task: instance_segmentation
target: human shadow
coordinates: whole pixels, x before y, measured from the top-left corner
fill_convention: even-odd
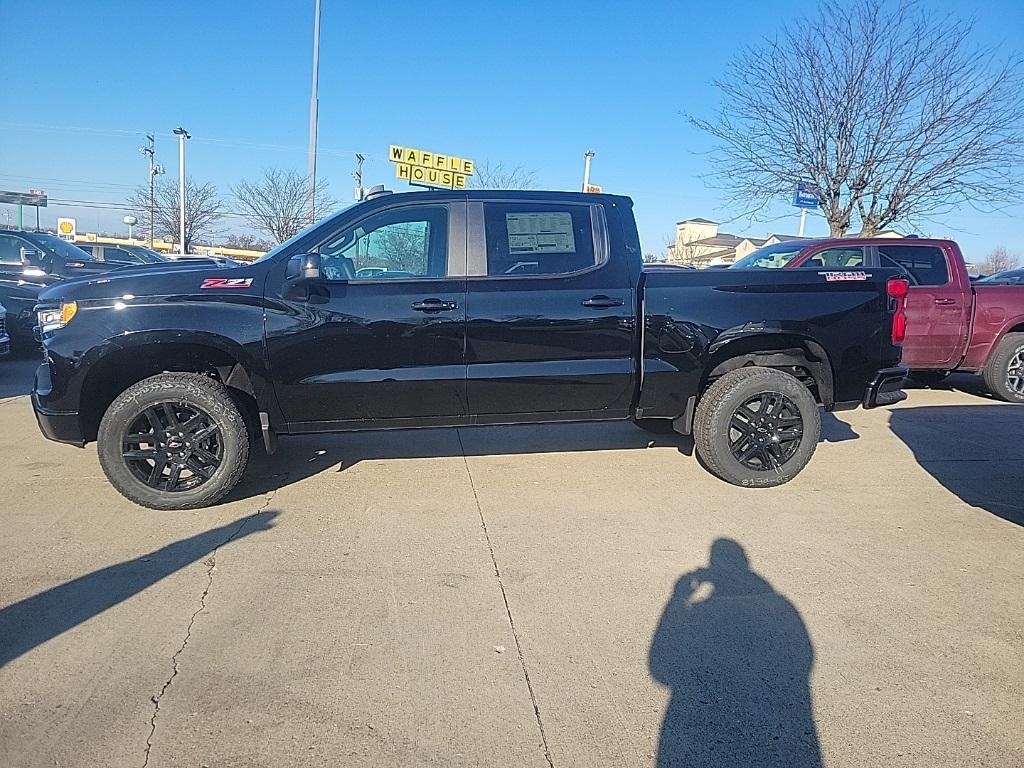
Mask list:
[[[808,681],[815,658],[811,641],[797,608],[750,567],[743,547],[732,539],[718,538],[711,546],[708,566],[682,575],[664,611],[650,647],[649,667],[652,677],[671,689],[671,699],[662,724],[657,760],[658,767],[715,768],[820,768],[822,762]]]
[[[910,448],[919,465],[944,487],[965,502],[1018,525],[1024,526],[1024,480],[1020,468],[1020,441],[1024,431],[1024,406],[1002,404],[998,405],[927,406],[892,409],[889,416],[889,428]]]
[[[627,421],[595,422],[391,430],[301,435],[283,438],[276,452],[269,457],[261,450],[255,451],[248,469],[241,483],[225,498],[225,502],[257,496],[326,471],[342,472],[364,461],[396,459],[502,455],[615,450],[641,450],[657,447],[670,447],[689,457],[693,452],[692,437],[674,433],[665,435],[646,432]]]
[[[278,511],[266,511],[254,516],[248,516],[175,542],[135,558],[94,571],[0,609],[0,668],[22,655],[146,589],[166,577],[199,560],[227,543],[271,528]]]

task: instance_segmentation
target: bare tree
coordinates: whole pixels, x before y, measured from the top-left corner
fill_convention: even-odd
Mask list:
[[[1010,253],[1005,247],[1000,246],[995,248],[988,254],[983,262],[978,267],[979,272],[985,275],[989,275],[1016,268],[1020,262],[1019,258],[1015,255]]]
[[[910,224],[966,204],[988,210],[1019,197],[1019,170],[1024,158],[1024,89],[1020,56],[1000,59],[996,50],[972,44],[972,24],[905,0],[894,4],[885,0],[823,0],[816,16],[783,28],[777,36],[739,54],[715,84],[724,100],[711,120],[690,116],[690,122],[717,140],[712,159],[720,183],[754,216],[802,182],[815,183],[832,236],[845,235],[857,221],[864,235],[872,235],[898,222]]]
[[[272,168],[265,170],[261,179],[255,182],[243,181],[236,186],[231,187],[231,191],[250,224],[255,229],[270,236],[277,243],[285,241],[310,223],[309,208],[310,194],[308,177],[293,170]],[[314,197],[316,212],[330,211],[338,203],[330,198],[326,181],[317,181]]]
[[[275,242],[248,234],[235,233],[230,235],[224,243],[225,247],[244,250],[262,251],[265,252],[270,250],[275,246]]]
[[[199,239],[207,238],[217,233],[216,224],[223,215],[223,205],[215,186],[209,183],[199,184],[188,178],[185,187],[185,253],[190,252],[192,243]],[[179,187],[177,181],[163,180],[155,186],[154,233],[158,236],[177,245],[179,238]],[[137,211],[141,224],[148,230],[150,210],[148,186],[135,190],[130,199],[130,205]]]
[[[485,161],[476,166],[474,175],[469,178],[469,186],[478,189],[501,189],[516,190],[529,189],[534,186],[536,171],[528,170],[522,165],[507,167],[502,162],[494,163]]]

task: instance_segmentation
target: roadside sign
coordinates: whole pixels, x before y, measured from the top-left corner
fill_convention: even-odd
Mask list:
[[[76,219],[72,218],[64,218],[62,217],[57,219],[57,232],[59,237],[72,242],[76,239],[77,231]]]
[[[794,194],[793,205],[800,208],[815,208],[819,207],[819,202],[818,189],[814,184],[807,182],[801,182],[797,184]]]
[[[593,184],[587,184],[585,187],[584,192],[588,193],[592,193],[599,194],[603,192],[603,187],[599,185]]]
[[[30,206],[47,207],[47,198],[44,192],[37,190],[31,190],[27,193],[4,191],[0,191],[0,203],[5,203]]]
[[[396,164],[396,178],[403,180],[412,185],[431,188],[462,189],[466,187],[468,179],[475,171],[475,161],[465,158],[396,145],[389,145],[389,160]]]

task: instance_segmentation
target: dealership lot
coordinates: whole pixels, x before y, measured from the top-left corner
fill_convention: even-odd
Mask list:
[[[0,765],[330,765],[622,766],[763,763],[791,765],[1012,766],[1024,764],[1024,659],[1024,482],[1019,465],[1024,408],[994,402],[964,378],[941,390],[915,390],[899,407],[827,417],[816,457],[792,484],[750,492],[719,482],[699,466],[686,439],[648,435],[627,424],[434,430],[292,438],[271,459],[261,458],[226,503],[206,510],[162,514],[132,506],[105,483],[92,446],[83,451],[43,441],[24,393],[32,362],[0,361],[0,473],[4,497],[0,546]]]

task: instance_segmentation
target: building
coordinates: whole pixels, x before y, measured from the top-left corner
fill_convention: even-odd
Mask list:
[[[796,235],[770,233],[764,238],[738,235],[720,232],[718,223],[704,218],[695,218],[677,222],[674,242],[667,246],[666,259],[668,263],[686,264],[698,267],[714,266],[731,264],[737,260],[760,248],[792,240],[801,239]],[[878,237],[902,237],[903,235],[893,230],[879,233]]]
[[[687,264],[699,267],[713,265],[730,264],[759,248],[793,238],[796,236],[772,234],[765,238],[759,238],[720,232],[718,223],[704,218],[695,218],[677,222],[675,240],[667,249],[667,259],[668,263]]]

